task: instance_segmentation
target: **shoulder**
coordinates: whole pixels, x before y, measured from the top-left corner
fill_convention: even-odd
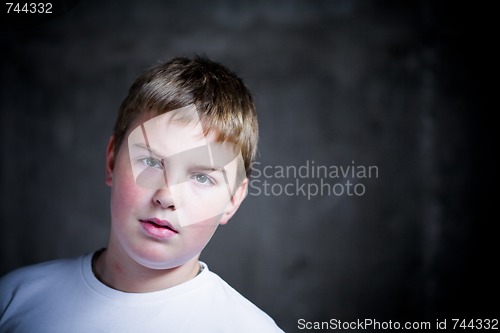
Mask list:
[[[30,280],[37,280],[41,277],[45,278],[55,276],[55,272],[62,273],[66,271],[71,271],[78,267],[82,257],[69,259],[60,259],[27,266],[19,268],[7,274],[0,279],[0,286],[16,284]]]
[[[203,314],[211,319],[206,322],[216,321],[218,325],[222,325],[226,326],[227,331],[249,332],[260,332],[264,333],[271,332],[282,332],[271,317],[242,295],[215,273],[207,271],[207,278],[210,279],[210,285],[209,296],[206,301],[210,303],[210,312]]]
[[[33,295],[42,290],[46,290],[49,285],[56,289],[62,280],[70,278],[70,275],[78,274],[82,257],[71,259],[61,259],[23,267],[13,271],[0,278],[0,307],[6,306],[4,304],[17,295],[29,294]]]

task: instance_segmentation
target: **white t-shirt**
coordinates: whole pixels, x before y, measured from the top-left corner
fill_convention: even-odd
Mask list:
[[[168,289],[149,293],[126,293],[109,288],[98,280],[92,272],[91,265],[92,254],[73,259],[58,260],[22,268],[8,274],[0,280],[0,332],[46,333],[86,333],[111,332],[122,333],[133,332],[144,333],[223,332],[238,333],[247,332],[252,333],[283,332],[270,317],[237,292],[204,264],[204,269],[198,276],[186,282]]]

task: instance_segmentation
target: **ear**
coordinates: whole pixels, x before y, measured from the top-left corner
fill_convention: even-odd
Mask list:
[[[232,216],[236,213],[240,205],[246,197],[248,192],[248,178],[245,177],[235,192],[232,198],[223,214],[219,223],[223,225],[227,223]]]
[[[114,169],[115,159],[115,140],[114,136],[111,136],[108,143],[106,151],[106,166],[105,164],[106,170],[106,174],[105,183],[109,186],[113,185],[112,184],[112,174]]]

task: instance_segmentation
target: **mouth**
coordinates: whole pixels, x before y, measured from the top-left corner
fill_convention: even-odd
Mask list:
[[[169,221],[163,220],[156,218],[148,218],[150,219],[138,220],[142,223],[150,224],[151,225],[156,228],[168,230],[177,234],[178,232],[172,225]]]

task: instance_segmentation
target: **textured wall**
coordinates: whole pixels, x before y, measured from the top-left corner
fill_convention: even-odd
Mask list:
[[[67,12],[32,23],[2,23],[1,52],[1,167],[0,275],[22,265],[89,252],[106,245],[109,220],[109,190],[104,184],[104,150],[120,103],[133,79],[144,69],[171,56],[202,53],[227,65],[244,78],[256,97],[261,129],[259,156],[249,197],[232,221],[220,229],[201,257],[222,277],[276,319],[286,331],[297,331],[297,319],[318,320],[368,318],[433,320],[447,316],[485,317],[499,309],[492,305],[499,275],[492,272],[494,222],[486,220],[484,211],[492,200],[484,191],[489,178],[484,157],[489,150],[478,111],[484,108],[478,84],[483,67],[477,55],[481,27],[471,8],[452,8],[435,1],[405,2],[391,1],[107,1],[67,3]],[[376,167],[378,177],[361,178],[362,173],[338,178],[290,177],[267,177],[281,166],[298,169],[306,164],[331,167]],[[304,190],[337,185],[334,192],[308,196]],[[359,195],[339,194],[348,181],[355,186]],[[278,193],[288,184],[288,195]]]

